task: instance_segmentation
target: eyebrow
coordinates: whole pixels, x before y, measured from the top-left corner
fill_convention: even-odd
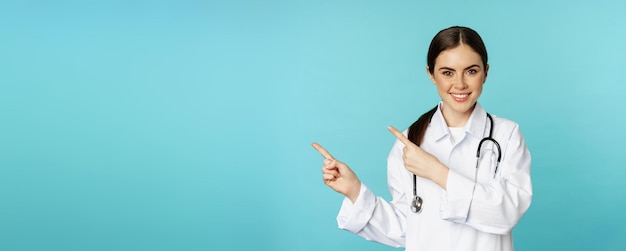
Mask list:
[[[438,69],[439,71],[444,70],[455,71],[454,69],[447,67],[441,67]],[[470,69],[474,67],[479,67],[480,69],[480,66],[476,64],[469,66],[464,69],[465,70],[466,70]]]

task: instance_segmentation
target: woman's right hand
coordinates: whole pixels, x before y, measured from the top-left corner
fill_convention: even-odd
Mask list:
[[[324,183],[335,191],[344,195],[354,203],[358,197],[361,186],[361,182],[353,171],[344,163],[335,159],[329,152],[320,145],[316,143],[312,143],[312,146],[325,158],[322,169]]]

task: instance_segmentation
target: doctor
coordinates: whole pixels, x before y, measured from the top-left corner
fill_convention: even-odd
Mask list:
[[[393,200],[388,202],[374,194],[345,163],[338,160],[319,144],[313,142],[313,147],[325,158],[322,169],[324,183],[345,197],[337,219],[339,227],[367,239],[395,247],[404,247],[408,250],[456,250],[505,251],[514,250],[512,230],[530,206],[532,197],[532,187],[530,173],[531,157],[517,124],[510,120],[488,114],[477,101],[481,94],[489,68],[486,49],[480,36],[471,28],[455,26],[442,30],[433,38],[428,52],[426,72],[436,86],[442,101],[434,108],[421,116],[410,128],[401,132],[390,126],[389,131],[397,138],[388,157],[388,186]]]

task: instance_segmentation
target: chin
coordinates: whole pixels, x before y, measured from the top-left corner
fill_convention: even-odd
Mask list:
[[[453,101],[449,101],[447,104],[444,102],[445,105],[447,105],[454,111],[458,113],[470,113],[472,112],[474,107],[475,107],[476,101],[470,101],[462,102],[462,103],[452,100]]]

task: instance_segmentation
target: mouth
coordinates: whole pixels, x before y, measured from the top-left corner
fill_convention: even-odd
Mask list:
[[[462,102],[467,101],[471,93],[450,93],[454,100],[458,102]]]

